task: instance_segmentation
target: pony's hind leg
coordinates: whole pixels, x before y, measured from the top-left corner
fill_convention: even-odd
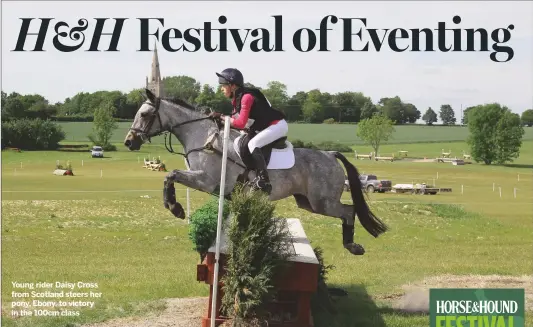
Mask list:
[[[343,246],[351,253],[355,255],[363,255],[365,251],[363,246],[354,242],[354,231],[355,233],[354,222],[355,214],[353,205],[342,204],[338,199],[336,200],[330,198],[326,199],[322,198],[323,199],[309,199],[309,202],[312,208],[315,213],[327,216],[339,218],[343,221],[342,226]]]
[[[309,201],[306,196],[299,194],[294,194],[293,196],[295,199],[298,207],[302,209],[306,210],[312,213],[315,213],[309,202]]]
[[[360,244],[354,242],[355,227],[354,224],[354,209],[353,205],[340,204],[345,208],[345,210],[351,212],[347,219],[343,219],[342,229],[343,239],[343,246],[351,253],[355,255],[364,255],[365,251],[364,247]]]
[[[341,218],[343,222],[342,227],[343,242],[343,246],[351,253],[355,255],[364,255],[365,251],[363,246],[354,242],[355,227],[354,224],[355,217],[354,206],[340,203],[335,204],[341,208],[336,210],[342,210],[343,214]]]

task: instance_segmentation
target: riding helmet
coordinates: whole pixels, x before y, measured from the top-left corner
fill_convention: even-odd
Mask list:
[[[243,86],[244,85],[244,81],[243,74],[238,70],[234,68],[228,68],[219,73],[221,74],[217,73],[216,74],[219,78],[219,84],[234,84],[239,86]]]

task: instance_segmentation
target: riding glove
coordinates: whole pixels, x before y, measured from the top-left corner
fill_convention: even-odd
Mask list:
[[[209,117],[217,119],[221,119],[222,114],[218,112],[211,112],[209,115]]]

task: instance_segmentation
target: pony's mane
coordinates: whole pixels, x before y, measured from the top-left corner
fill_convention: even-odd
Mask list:
[[[183,100],[177,97],[162,97],[161,100],[165,100],[177,105],[181,106],[194,111],[198,111],[198,109],[194,106]]]
[[[200,106],[196,106],[192,105],[185,101],[177,97],[162,97],[159,99],[168,101],[174,104],[183,107],[192,111],[196,113],[199,113],[205,115],[205,114],[202,109],[205,107]],[[231,133],[236,134],[240,134],[240,131],[232,127],[230,130],[230,135]]]

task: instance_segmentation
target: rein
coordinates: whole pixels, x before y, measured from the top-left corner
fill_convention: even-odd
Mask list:
[[[172,133],[167,132],[165,135],[165,147],[169,153],[174,154],[178,154],[184,156],[187,163],[190,168],[189,158],[188,160],[188,155],[193,152],[208,150],[212,151],[216,153],[222,157],[223,153],[217,149],[213,147],[211,143],[208,143],[201,147],[192,149],[185,153],[179,152],[175,152],[172,147],[171,136],[172,138]],[[173,126],[172,129],[185,124],[207,119],[214,119],[210,117],[201,118],[189,121]],[[227,157],[227,161],[228,160],[245,169],[247,169],[247,167],[243,165],[229,157]],[[168,136],[168,148],[167,145],[167,134]]]
[[[184,156],[188,166],[190,167],[190,163],[188,157],[192,152],[208,150],[212,151],[216,153],[221,156],[223,155],[222,152],[214,148],[211,143],[206,144],[202,147],[196,148],[189,150],[185,153],[177,152],[173,150],[171,138],[173,129],[183,125],[200,121],[211,119],[216,123],[214,118],[208,116],[187,121],[171,126],[169,130],[161,131],[153,136],[164,134],[165,143],[164,144],[168,152],[172,154],[176,154]],[[160,98],[157,98],[156,103],[144,102],[154,107],[155,111],[152,118],[145,128],[145,131],[139,131],[143,134],[146,135],[146,131],[150,129],[155,119],[156,114],[159,121],[160,126],[162,126],[161,119],[159,114]],[[232,159],[228,157],[228,160],[247,170],[247,167]],[[168,136],[168,147],[167,144],[167,134]],[[138,131],[135,128],[131,130]]]

